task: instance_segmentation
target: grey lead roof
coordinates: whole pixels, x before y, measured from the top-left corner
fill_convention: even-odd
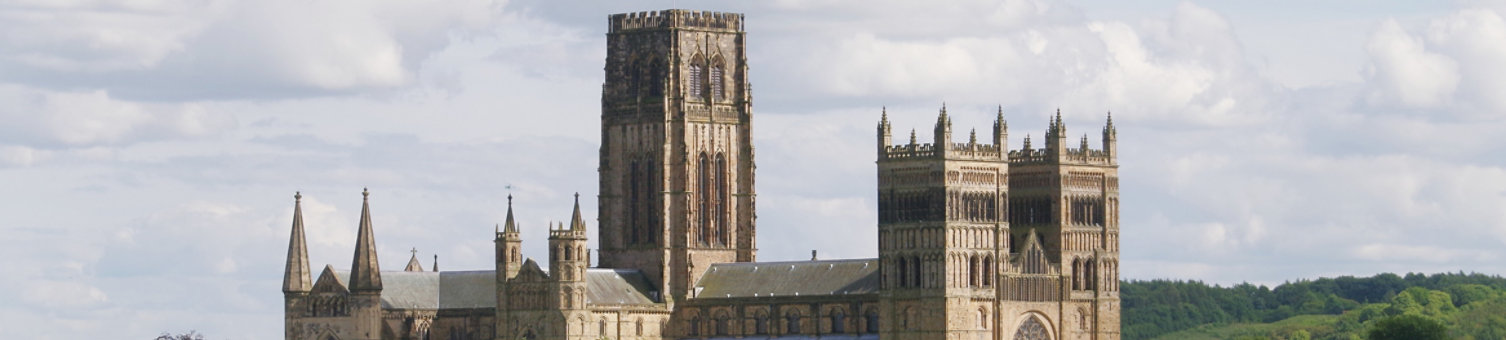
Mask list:
[[[495,271],[461,271],[429,272],[383,271],[381,277],[384,283],[381,299],[383,309],[487,309],[496,307],[496,294]],[[587,302],[594,305],[637,305],[654,304],[657,294],[639,270],[617,269],[593,269],[587,269]],[[336,278],[343,281],[349,279],[350,271],[336,271]]]
[[[654,304],[658,294],[653,289],[643,274],[635,269],[611,269],[593,268],[587,270],[586,278],[588,290],[586,303],[594,305],[643,305]]]
[[[713,264],[702,277],[698,284],[696,298],[701,299],[785,296],[841,295],[878,293],[879,284],[877,259],[845,259],[833,260],[779,262],[729,263]]]
[[[381,299],[383,309],[444,309],[495,308],[496,302],[494,271],[419,272],[395,271],[384,271],[380,273],[384,283]],[[348,278],[350,271],[336,271],[337,275],[342,279]]]

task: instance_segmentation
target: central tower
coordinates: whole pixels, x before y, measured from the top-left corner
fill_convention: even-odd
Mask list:
[[[751,138],[751,106],[741,14],[678,10],[611,15],[602,99],[602,128],[600,158],[599,258],[602,268],[639,268],[671,302],[689,297],[696,280],[712,263],[753,261],[755,257],[754,166]]]

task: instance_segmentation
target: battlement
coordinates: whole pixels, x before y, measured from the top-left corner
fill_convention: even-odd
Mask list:
[[[1059,159],[1055,158],[1055,154],[1046,149],[1030,149],[1012,150],[1008,153],[1009,163],[1045,163],[1052,162],[1097,165],[1113,165],[1114,161],[1110,153],[1103,150],[1074,148],[1068,148],[1063,155]]]
[[[1067,148],[1066,124],[1062,120],[1060,111],[1051,119],[1046,135],[1045,148],[1033,149],[1029,135],[1024,140],[1023,147],[1018,150],[1007,150],[1007,123],[1003,120],[1002,107],[993,125],[992,144],[979,143],[976,131],[971,132],[967,143],[955,143],[951,141],[952,135],[951,121],[943,104],[935,126],[934,143],[919,143],[913,129],[908,144],[892,144],[892,129],[885,109],[877,128],[878,145],[878,160],[934,159],[988,161],[1004,161],[1014,164],[1039,163],[1053,163],[1112,166],[1116,164],[1116,145],[1117,133],[1110,115],[1103,129],[1102,149],[1090,149],[1087,135],[1083,135],[1078,148]]]
[[[738,13],[715,12],[709,11],[696,11],[677,9],[616,14],[609,18],[610,24],[609,33],[615,33],[640,30],[652,30],[676,28],[687,28],[730,31],[740,33],[743,29],[743,15]]]
[[[879,156],[879,160],[927,159],[940,157],[945,159],[958,160],[999,160],[1003,159],[1000,147],[990,144],[962,143],[952,143],[949,147],[944,149],[944,153],[940,152],[936,146],[930,143],[925,144],[895,145],[886,146]]]
[[[573,229],[563,223],[551,226],[550,230],[548,231],[550,239],[568,239],[583,238],[587,237],[585,230],[581,230]]]

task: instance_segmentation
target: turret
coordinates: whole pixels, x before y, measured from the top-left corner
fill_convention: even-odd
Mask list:
[[[1104,155],[1113,163],[1117,158],[1116,142],[1117,134],[1115,127],[1112,120],[1112,114],[1111,112],[1107,114],[1107,121],[1102,133],[1103,135],[1102,139]]]
[[[583,281],[585,270],[589,265],[586,253],[587,249],[586,227],[581,216],[578,192],[575,196],[574,209],[571,220],[568,225],[562,224],[557,227],[551,226],[549,239],[550,251],[550,272],[558,281]]]
[[[947,114],[945,103],[943,104],[939,113],[933,136],[935,140],[933,144],[939,156],[945,155],[945,151],[951,147],[952,134],[951,133],[951,121]]]
[[[998,110],[998,114],[993,126],[993,144],[1000,153],[1001,157],[1007,158],[1007,154],[1009,150],[1007,146],[1007,123],[1004,119],[1001,105]]]
[[[890,145],[892,141],[891,126],[887,116],[887,110],[885,106],[882,112],[880,121],[877,127],[878,147],[879,156],[882,156]]]
[[[590,265],[587,252],[587,246],[586,227],[581,215],[578,192],[575,196],[574,209],[571,220],[568,225],[562,224],[557,228],[551,227],[549,240],[550,258],[550,274],[555,280],[557,287],[555,292],[559,297],[558,301],[560,309],[581,309],[585,308],[586,276],[586,270]]]
[[[1058,109],[1055,118],[1052,120],[1047,132],[1047,153],[1053,156],[1057,160],[1063,159],[1067,152],[1065,145],[1067,141],[1066,128],[1064,122],[1062,121],[1060,109]]]
[[[512,202],[512,195],[508,195],[507,212],[505,223],[505,227],[495,230],[496,269],[497,279],[499,283],[515,277],[522,268],[521,245],[522,241],[518,227],[514,217]]]

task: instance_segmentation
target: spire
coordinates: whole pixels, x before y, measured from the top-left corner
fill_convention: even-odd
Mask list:
[[[434,272],[439,272],[439,270],[437,262],[438,261],[437,259],[438,257],[436,253],[434,256],[434,260],[432,268],[433,273]]]
[[[977,143],[976,129],[975,128],[970,131],[969,144],[972,145],[976,145]]]
[[[1116,129],[1113,123],[1112,117],[1112,113],[1108,111],[1106,122],[1104,129],[1104,135],[1112,135],[1116,134]]]
[[[575,198],[573,213],[570,226],[570,230],[582,233],[586,231],[586,227],[583,220],[582,221],[579,199],[580,196],[578,192],[574,194]]]
[[[283,288],[283,293],[306,293],[312,290],[311,275],[307,250],[304,234],[304,230],[301,211],[301,193],[295,192],[295,205],[288,251]]]
[[[910,145],[916,145],[917,143],[916,132],[913,128],[910,137]]]
[[[1023,141],[1023,151],[1027,153],[1031,152],[1031,139],[1029,134],[1027,134]]]
[[[513,208],[512,204],[513,198],[510,193],[508,196],[508,208],[506,217],[505,222],[505,229],[502,231],[509,233],[515,233],[519,232],[516,224],[514,219]]]
[[[410,250],[411,254],[410,260],[404,270],[404,271],[409,272],[420,272],[424,271],[416,257],[416,248],[412,248],[414,249]]]
[[[369,191],[363,188],[363,205],[359,225],[358,236],[356,242],[356,247],[351,268],[349,288],[352,292],[363,291],[382,291],[382,284],[376,251],[373,230],[369,210]]]

